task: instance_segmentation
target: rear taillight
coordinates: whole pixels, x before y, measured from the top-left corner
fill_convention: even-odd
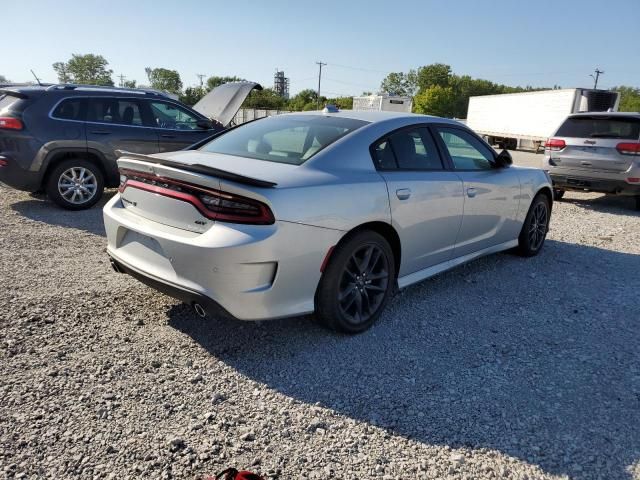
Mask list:
[[[207,188],[173,179],[127,169],[120,169],[120,184],[119,191],[123,192],[129,187],[137,188],[190,203],[204,216],[213,220],[235,223],[265,225],[274,223],[275,219],[269,207],[263,203],[253,199],[238,195]]]
[[[0,156],[0,167],[3,167],[8,165],[8,161],[5,156]]]
[[[22,130],[24,126],[21,120],[13,117],[0,117],[0,129]]]
[[[545,144],[545,148],[546,148],[553,151],[558,151],[563,149],[567,146],[564,140],[551,138],[547,140]]]
[[[640,156],[640,142],[627,142],[625,143],[621,143],[617,144],[616,149],[619,153],[625,155],[629,155]]]

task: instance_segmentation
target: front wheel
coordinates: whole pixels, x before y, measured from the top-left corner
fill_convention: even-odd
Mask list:
[[[558,189],[554,189],[553,191],[553,195],[554,201],[558,201],[562,199],[566,191]]]
[[[353,334],[366,330],[377,320],[384,308],[394,288],[395,282],[395,260],[390,246],[384,237],[374,231],[362,231],[345,240],[336,247],[321,279],[316,298],[316,315],[320,322],[331,329]]]
[[[61,162],[52,169],[47,180],[46,191],[49,198],[63,208],[71,210],[80,210],[89,208],[99,201],[102,196],[104,188],[104,181],[102,173],[96,165],[86,160],[73,158]]]
[[[521,232],[518,239],[518,245],[517,250],[522,256],[529,257],[537,255],[542,248],[548,231],[550,218],[550,203],[546,195],[542,194],[538,194],[533,200],[524,222]]]

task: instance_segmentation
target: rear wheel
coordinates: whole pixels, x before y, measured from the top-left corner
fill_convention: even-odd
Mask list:
[[[566,191],[558,189],[554,189],[553,192],[553,197],[555,201],[558,201],[562,199]]]
[[[548,231],[550,216],[550,203],[546,195],[542,194],[538,194],[533,200],[524,222],[518,241],[518,252],[523,256],[529,257],[537,255],[542,248]]]
[[[322,277],[316,297],[316,314],[321,323],[332,329],[348,333],[359,333],[369,328],[381,314],[393,290],[395,283],[395,263],[393,253],[389,244],[380,234],[370,231],[363,231],[354,235],[338,245],[334,251]]]
[[[49,174],[46,185],[46,191],[49,198],[61,207],[71,210],[80,210],[89,208],[99,201],[102,196],[104,188],[104,180],[100,169],[94,164],[86,160],[73,158],[63,161],[54,167]]]

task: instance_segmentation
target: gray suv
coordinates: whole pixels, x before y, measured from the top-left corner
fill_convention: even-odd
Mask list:
[[[21,86],[0,88],[0,182],[15,188],[32,192],[45,191],[50,199],[65,208],[75,210],[89,208],[100,199],[105,187],[118,187],[119,175],[116,162],[118,150],[146,154],[180,150],[208,138],[224,129],[251,90],[260,86],[252,82],[237,82],[223,85],[212,91],[191,109],[163,92],[147,89],[130,89],[76,85]]]
[[[640,113],[619,113],[604,112],[576,114],[569,116],[546,143],[543,169],[548,171],[553,183],[555,199],[561,199],[565,190],[591,191],[617,195],[635,196],[636,209],[640,210]]]

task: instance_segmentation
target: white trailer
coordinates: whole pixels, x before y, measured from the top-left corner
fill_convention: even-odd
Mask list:
[[[413,100],[411,97],[407,97],[387,95],[372,95],[368,96],[361,96],[353,97],[353,110],[368,111],[386,111],[405,112],[410,113],[412,110],[412,104]]]
[[[601,90],[587,89],[558,89],[530,92],[470,97],[466,124],[492,144],[496,144],[503,148],[515,149],[520,148],[531,148],[537,150],[569,114],[580,112],[618,110],[619,93]]]

